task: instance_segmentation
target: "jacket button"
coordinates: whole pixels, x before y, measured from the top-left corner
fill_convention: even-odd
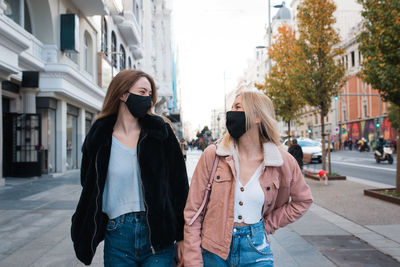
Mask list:
[[[266,189],[269,191],[270,190],[270,186],[269,185]]]
[[[220,179],[220,176],[219,175],[215,178]]]
[[[239,203],[240,206],[243,206],[243,202],[241,200]]]
[[[244,191],[244,187],[242,187],[239,189],[243,192]]]
[[[241,220],[242,218],[241,214],[240,216],[239,214],[238,219]]]

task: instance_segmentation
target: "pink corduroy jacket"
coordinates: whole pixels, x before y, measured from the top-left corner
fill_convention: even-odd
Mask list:
[[[216,150],[214,145],[208,147],[201,156],[192,178],[188,197],[184,213],[185,220],[184,235],[184,267],[203,266],[201,247],[225,259],[228,258],[234,222],[234,199],[236,170],[233,155],[233,143],[227,146],[221,142]],[[272,235],[278,228],[283,227],[299,219],[308,209],[313,202],[310,188],[306,183],[296,160],[288,153],[271,142],[263,143],[264,157],[264,166],[260,178],[260,184],[264,192],[265,198],[262,215],[266,233]],[[195,222],[189,227],[189,222],[201,205],[214,161],[216,155],[221,157],[215,175],[205,217],[199,216]]]

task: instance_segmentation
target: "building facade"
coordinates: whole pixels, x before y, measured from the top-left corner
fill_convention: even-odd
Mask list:
[[[81,154],[81,145],[96,115],[101,108],[110,81],[121,69],[142,69],[155,77],[159,93],[159,101],[155,111],[168,116],[168,107],[165,112],[161,107],[173,97],[172,80],[172,57],[168,6],[165,0],[152,1],[134,0],[61,0],[56,2],[48,0],[0,0],[0,78],[2,89],[1,116],[2,126],[0,148],[1,170],[5,176],[35,176],[45,173],[63,173],[69,170],[80,168]],[[4,180],[0,178],[0,185]]]
[[[366,83],[357,75],[361,70],[362,56],[358,48],[355,36],[360,30],[361,23],[352,28],[348,37],[342,44],[345,49],[345,53],[340,60],[345,67],[348,79],[334,103],[336,106],[336,113],[338,125],[337,140],[343,143],[346,140],[356,140],[364,137],[369,141],[376,140],[381,134],[387,140],[396,140],[396,131],[391,126],[387,117],[389,104],[381,100],[378,90],[373,89],[370,85]]]

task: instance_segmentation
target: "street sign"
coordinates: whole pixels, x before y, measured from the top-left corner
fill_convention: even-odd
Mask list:
[[[335,129],[335,133],[338,134],[339,132],[339,127],[336,127]]]

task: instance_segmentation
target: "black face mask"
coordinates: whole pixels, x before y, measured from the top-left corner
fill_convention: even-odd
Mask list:
[[[233,138],[238,139],[246,132],[246,121],[245,112],[243,111],[228,111],[226,115],[226,126],[229,133]]]
[[[130,93],[125,103],[128,109],[135,118],[142,118],[145,116],[152,105],[152,100],[151,96],[142,96]]]

